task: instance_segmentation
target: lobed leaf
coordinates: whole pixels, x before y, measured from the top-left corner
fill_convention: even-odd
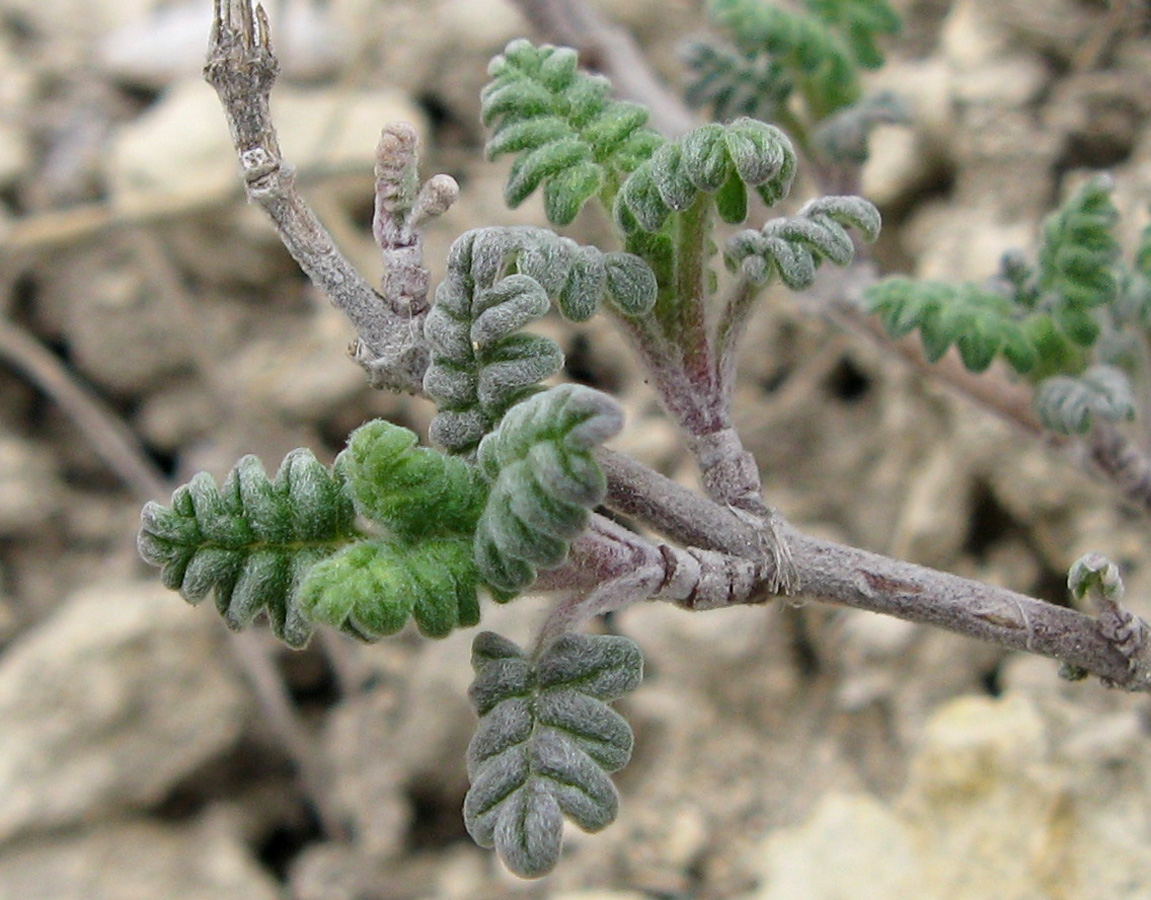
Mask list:
[[[477,677],[468,693],[481,719],[466,754],[471,785],[465,799],[464,816],[469,833],[480,846],[494,847],[509,869],[524,878],[542,877],[554,868],[562,848],[563,820],[565,816],[586,831],[599,831],[615,820],[619,797],[608,775],[627,764],[634,740],[627,722],[603,702],[635,688],[642,679],[642,656],[633,641],[617,636],[564,635],[532,661],[515,644],[487,631],[474,640],[472,662]]]
[[[653,308],[657,289],[655,276],[641,258],[627,253],[604,253],[537,227],[482,228],[465,233],[451,247],[447,275],[436,290],[435,303],[425,322],[425,331],[432,353],[424,384],[425,392],[437,402],[438,411],[431,427],[432,438],[453,453],[470,453],[497,424],[510,407],[539,390],[540,382],[556,373],[563,364],[558,344],[547,338],[522,333],[518,330],[545,315],[553,299],[564,316],[580,322],[594,314],[606,297],[624,315],[639,315]]]
[[[741,118],[727,125],[709,124],[695,129],[676,141],[666,143],[628,177],[616,197],[614,212],[616,223],[626,235],[638,227],[648,232],[658,232],[672,213],[684,211],[693,205],[701,194],[724,193],[720,208],[725,217],[746,213],[746,187],[753,187],[769,206],[786,196],[795,174],[796,158],[789,139],[776,127],[752,119]]]
[[[775,274],[793,290],[807,289],[813,283],[817,267],[825,260],[841,266],[849,264],[854,257],[854,244],[845,227],[853,227],[866,241],[873,241],[879,234],[880,218],[877,208],[859,197],[824,197],[805,204],[795,216],[771,219],[758,231],[744,231],[732,236],[725,248],[725,260],[730,270],[737,271],[754,284],[764,284]]]
[[[1010,298],[1003,294],[967,283],[956,285],[930,281],[918,282],[903,278],[889,278],[869,287],[863,298],[871,312],[878,314],[885,328],[893,338],[903,337],[915,329],[920,330],[926,357],[932,362],[938,361],[953,344],[957,345],[964,364],[970,371],[984,371],[999,353],[1020,373],[1030,372],[1039,362],[1040,351],[1038,338],[1042,338],[1040,323],[1019,316]]]
[[[876,38],[899,31],[901,20],[886,0],[805,0],[803,11],[791,10],[764,0],[713,0],[709,5],[709,17],[729,33],[738,52],[750,63],[741,67],[715,53],[726,65],[706,58],[695,67],[702,75],[689,91],[697,96],[725,97],[759,88],[760,95],[743,101],[744,105],[779,109],[793,90],[801,92],[812,118],[818,121],[860,99],[860,70],[877,68],[884,63]]]
[[[587,201],[607,186],[613,186],[653,152],[663,139],[645,125],[649,114],[641,105],[611,100],[608,80],[579,71],[575,50],[548,45],[536,46],[523,39],[513,41],[489,65],[490,80],[481,93],[481,116],[484,124],[494,127],[485,151],[490,160],[507,153],[516,154],[505,192],[507,204],[515,208],[542,185],[547,217],[554,225],[568,225]]]
[[[1094,417],[1109,421],[1134,420],[1136,410],[1134,394],[1129,380],[1123,370],[1107,365],[1095,365],[1078,376],[1053,376],[1040,383],[1036,391],[1034,403],[1041,420],[1046,427],[1060,434],[1083,434],[1089,431]]]
[[[475,467],[431,449],[418,447],[414,432],[383,420],[374,420],[355,430],[349,438],[347,446],[337,459],[335,467],[345,481],[357,511],[362,515],[386,527],[392,535],[410,541],[417,541],[430,535],[461,534],[471,536],[486,499],[486,489]]]
[[[1102,176],[1090,180],[1045,222],[1037,263],[1032,266],[1017,253],[1004,254],[998,284],[986,289],[969,283],[955,285],[887,278],[865,291],[865,303],[879,315],[893,338],[920,328],[926,355],[934,362],[954,343],[968,369],[982,372],[998,354],[1037,383],[1056,375],[1068,376],[1068,381],[1054,381],[1044,406],[1049,412],[1052,427],[1060,431],[1086,429],[1091,413],[1107,414],[1105,405],[1095,410],[1077,376],[1084,371],[1093,347],[1099,359],[1122,351],[1123,339],[1116,329],[1143,319],[1144,287],[1137,270],[1124,271],[1118,263],[1119,247],[1114,234],[1117,212],[1110,199],[1111,181]],[[1098,346],[1107,325],[1107,347]]]
[[[684,50],[684,62],[694,75],[686,90],[685,99],[691,107],[711,106],[714,121],[726,121],[739,117],[746,117],[763,121],[774,121],[793,89],[794,84],[781,65],[763,53],[746,53],[726,45],[694,40]]]
[[[497,429],[481,441],[476,460],[491,489],[475,534],[476,561],[483,579],[501,591],[517,592],[535,580],[537,568],[555,568],[566,558],[571,542],[585,529],[591,510],[603,500],[607,482],[593,455],[594,449],[622,428],[622,412],[611,398],[588,387],[567,384],[555,387],[511,408]]]
[[[478,580],[470,537],[424,538],[414,543],[361,541],[312,567],[300,589],[300,609],[311,620],[332,625],[362,640],[373,641],[401,630],[411,618],[426,637],[444,637],[456,628],[475,625],[481,618],[477,595]]]
[[[1041,294],[1052,294],[1057,298],[1056,314],[1072,320],[1065,329],[1078,343],[1088,347],[1098,337],[1098,331],[1086,326],[1087,310],[1109,304],[1116,298],[1119,286],[1116,268],[1121,249],[1114,233],[1119,214],[1110,197],[1114,184],[1108,176],[1101,175],[1089,180],[1057,211],[1048,218],[1043,228],[1043,241],[1038,254],[1037,289]]]
[[[355,539],[355,510],[342,481],[317,461],[308,450],[299,449],[286,456],[274,480],[269,480],[258,458],[244,456],[219,488],[208,473],[199,473],[173,493],[169,507],[150,502],[143,508],[137,544],[142,559],[161,568],[161,581],[194,605],[213,594],[217,608],[230,628],[240,629],[264,611],[276,636],[292,646],[303,646],[311,635],[311,624],[298,608],[298,588],[312,566]]]

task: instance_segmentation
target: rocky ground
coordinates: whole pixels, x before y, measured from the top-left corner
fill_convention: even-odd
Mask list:
[[[36,900],[472,900],[497,897],[986,900],[1134,899],[1151,895],[1151,721],[1146,700],[1056,679],[1056,665],[884,618],[812,605],[698,614],[638,607],[614,623],[644,646],[649,677],[622,706],[637,733],[637,754],[618,780],[625,800],[619,822],[597,837],[573,833],[558,873],[541,883],[517,882],[465,837],[460,812],[472,715],[465,701],[470,634],[430,643],[408,635],[369,648],[325,638],[300,654],[272,649],[262,634],[228,635],[208,609],[193,610],[162,588],[133,552],[139,505],[161,486],[126,464],[113,423],[127,427],[165,480],[225,471],[247,451],[274,465],[296,445],[330,460],[352,426],[380,415],[420,429],[430,416],[424,403],[372,392],[344,353],[352,331],[305,282],[258,211],[244,205],[222,114],[200,71],[210,2],[7,0],[0,4],[0,444],[0,896]],[[859,545],[1063,602],[1065,569],[1083,552],[1098,549],[1124,565],[1134,609],[1151,615],[1148,523],[1061,458],[779,294],[754,324],[738,413],[773,502],[802,527]],[[863,183],[889,223],[876,253],[885,267],[937,277],[986,277],[1004,248],[1032,244],[1041,216],[1091,169],[1112,171],[1129,235],[1146,224],[1151,183],[1151,25],[1137,0],[899,0],[908,28],[876,83],[902,92],[916,110],[911,128],[882,130]],[[284,0],[269,5],[285,75],[273,99],[282,141],[310,200],[363,272],[380,274],[368,229],[372,152],[382,122],[410,119],[425,135],[428,170],[456,175],[464,196],[428,237],[433,270],[456,234],[475,225],[542,221],[534,202],[509,213],[500,199],[506,166],[482,162],[477,96],[487,59],[527,27],[507,0]],[[601,323],[573,331],[548,323],[568,351],[570,373],[619,394],[632,424],[616,446],[686,481],[694,474],[621,346]],[[603,8],[634,31],[668,79],[678,79],[677,43],[703,23],[698,0],[617,0]],[[541,606],[528,599],[488,613],[486,624],[514,639],[530,634]]]

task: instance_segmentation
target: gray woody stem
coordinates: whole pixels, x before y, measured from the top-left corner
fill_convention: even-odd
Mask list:
[[[267,17],[260,5],[253,8],[249,0],[216,0],[205,78],[220,96],[243,171],[247,196],[264,208],[275,225],[282,243],[316,286],[352,321],[364,348],[356,353],[357,359],[371,363],[373,380],[393,390],[419,392],[428,357],[418,328],[413,327],[413,313],[397,298],[384,299],[367,283],[335,246],[331,237],[295,189],[293,172],[283,161],[269,110],[269,95],[278,70],[269,37]]]
[[[607,506],[633,517],[690,549],[683,550],[636,536],[601,519],[573,549],[573,556],[586,562],[585,570],[562,585],[559,570],[541,577],[540,588],[604,588],[595,601],[608,608],[646,596],[697,609],[765,601],[783,577],[791,576],[797,593],[808,598],[883,613],[1053,658],[1127,689],[1151,691],[1151,661],[1124,654],[1122,640],[1090,616],[1009,591],[811,537],[781,522],[737,513],[696,494],[626,457],[605,450],[598,455],[608,476]],[[386,299],[374,292],[335,248],[330,237],[293,188],[290,172],[281,159],[268,111],[268,94],[276,72],[263,11],[246,0],[218,0],[206,76],[221,96],[243,168],[248,194],[272,216],[283,242],[315,284],[351,319],[369,353],[378,384],[419,393],[427,350],[421,332],[413,327],[423,309],[418,280],[404,279],[403,297]],[[1135,482],[1144,482],[1148,473],[1128,460],[1122,447],[1102,443],[1096,455]],[[382,211],[381,227],[402,229],[398,208]],[[587,583],[587,572],[596,572],[596,560],[603,564],[601,582]],[[778,555],[779,540],[792,551],[790,560]],[[1145,623],[1127,615],[1128,631]],[[427,196],[430,215],[439,201]],[[628,576],[633,563],[644,572]]]
[[[782,536],[791,552],[791,563],[797,579],[796,594],[809,599],[882,613],[1057,660],[1099,676],[1107,682],[1130,690],[1151,691],[1151,659],[1132,659],[1101,621],[1085,614],[1007,590],[806,535],[788,524],[781,524]],[[662,476],[618,454],[601,454],[600,458],[610,475],[608,505],[645,521],[676,540],[747,559],[758,538],[758,530],[731,513]],[[763,602],[762,592],[731,590],[731,604]],[[762,560],[764,573],[770,572],[770,561]],[[1128,612],[1127,620],[1143,623]],[[705,608],[715,608],[710,595]]]

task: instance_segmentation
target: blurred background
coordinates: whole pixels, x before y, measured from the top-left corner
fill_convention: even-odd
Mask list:
[[[261,631],[230,636],[209,608],[191,610],[136,557],[138,509],[203,468],[221,478],[243,453],[258,453],[271,471],[297,445],[330,461],[354,426],[380,415],[422,431],[431,415],[426,402],[374,392],[346,353],[353,331],[299,273],[260,211],[245,202],[219,101],[201,78],[211,0],[0,0],[0,896],[33,900],[475,900],[479,898],[832,900],[836,898],[1139,898],[1151,896],[1151,772],[1147,700],[1057,679],[1056,665],[870,614],[806,605],[700,614],[644,606],[619,615],[615,625],[645,648],[646,684],[620,706],[636,730],[637,752],[618,780],[624,799],[620,820],[600,836],[571,833],[560,869],[541,883],[518,882],[466,837],[460,812],[470,731],[468,633],[435,643],[407,634],[368,648],[325,636],[300,653],[280,649]],[[1151,615],[1148,522],[1062,458],[823,320],[785,291],[765,303],[746,346],[738,423],[762,465],[769,502],[812,532],[1064,603],[1067,566],[1091,549],[1123,564],[1134,611]],[[906,25],[872,84],[899,92],[913,109],[912,125],[879,130],[862,186],[886,217],[877,257],[884,269],[940,278],[986,278],[1006,248],[1033,246],[1042,216],[1091,170],[1111,170],[1128,238],[1147,225],[1151,180],[1151,22],[1140,0],[894,0]],[[407,119],[424,135],[424,175],[447,171],[461,182],[462,199],[428,234],[427,263],[438,274],[451,239],[471,226],[544,222],[536,198],[510,212],[501,199],[507,162],[484,163],[477,100],[489,57],[530,28],[510,0],[273,0],[267,6],[282,70],[272,110],[304,195],[369,281],[382,269],[370,235],[373,151],[382,123]],[[600,321],[576,328],[544,321],[568,353],[566,375],[620,396],[631,425],[613,446],[691,484],[695,472],[619,340]],[[707,26],[699,0],[605,0],[595,6],[632,32],[668,83],[682,88],[681,42]],[[546,607],[528,598],[485,612],[485,625],[522,641]],[[603,237],[604,222],[585,213],[570,232],[584,241]]]

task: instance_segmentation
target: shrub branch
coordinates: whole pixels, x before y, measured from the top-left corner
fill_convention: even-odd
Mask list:
[[[612,608],[652,596],[696,609],[765,601],[778,590],[782,566],[790,568],[798,596],[878,612],[1056,659],[1131,690],[1151,690],[1151,664],[1120,647],[1125,634],[1147,627],[1138,618],[1125,613],[1123,635],[1089,615],[981,583],[809,536],[776,518],[763,519],[705,499],[619,453],[597,452],[607,478],[606,507],[631,516],[680,546],[640,537],[599,518],[572,546],[571,569],[581,562],[590,589],[556,614],[577,617],[589,609]],[[375,384],[420,393],[429,348],[418,324],[419,291],[405,291],[405,297],[384,297],[372,290],[342,255],[292,185],[290,171],[281,158],[268,110],[268,96],[276,70],[263,11],[246,0],[216,0],[216,16],[206,74],[224,104],[250,198],[267,210],[286,246],[316,285],[350,318],[370,356]],[[1125,474],[1132,495],[1146,494],[1147,467],[1130,460],[1130,450],[1112,440],[1099,442],[1095,461]],[[574,584],[562,570],[543,573],[538,588]],[[778,536],[790,550],[790,560],[780,556]]]

